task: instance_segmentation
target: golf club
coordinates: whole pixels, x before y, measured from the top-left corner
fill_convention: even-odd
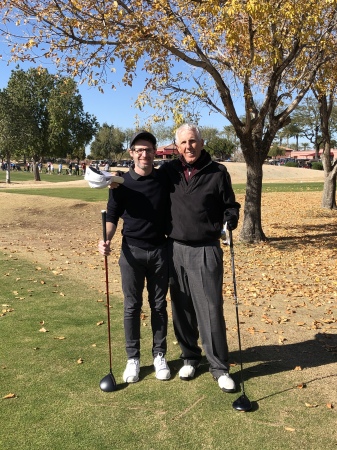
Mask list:
[[[100,382],[100,389],[105,392],[112,392],[117,389],[117,385],[114,377],[112,371],[112,361],[111,338],[110,311],[109,294],[109,290],[108,267],[108,258],[109,257],[105,256],[105,268],[106,290],[107,305],[108,325],[108,333],[109,355],[110,370],[109,374],[104,377]],[[107,239],[106,222],[106,210],[101,210],[102,215],[103,235],[104,243]]]
[[[252,410],[252,405],[245,393],[244,386],[243,366],[242,359],[241,339],[240,332],[240,328],[238,308],[238,302],[236,284],[235,270],[234,257],[234,251],[233,244],[232,231],[228,229],[229,239],[226,243],[229,243],[231,258],[231,263],[233,279],[234,298],[235,302],[236,312],[236,316],[238,335],[239,348],[240,360],[241,382],[241,393],[240,397],[232,403],[233,408],[239,411],[246,412]]]

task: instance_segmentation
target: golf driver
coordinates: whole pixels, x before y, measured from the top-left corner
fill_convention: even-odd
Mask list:
[[[106,290],[107,305],[108,325],[108,333],[109,355],[110,370],[109,374],[104,377],[100,382],[100,389],[105,392],[112,392],[117,390],[117,385],[114,377],[112,371],[112,361],[111,338],[110,311],[109,294],[109,290],[108,267],[108,258],[109,257],[105,256],[105,268]],[[103,235],[104,243],[107,239],[106,222],[106,210],[101,210],[102,215]]]
[[[229,244],[231,257],[231,263],[233,279],[234,299],[235,299],[236,315],[238,335],[239,350],[240,358],[241,383],[241,393],[240,397],[232,403],[233,408],[239,411],[246,412],[251,410],[252,406],[250,401],[245,393],[244,386],[243,368],[242,357],[241,343],[240,328],[238,308],[238,302],[236,284],[235,270],[232,231],[228,230],[229,239],[223,242]]]

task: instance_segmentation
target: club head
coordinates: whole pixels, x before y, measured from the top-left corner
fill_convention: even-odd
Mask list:
[[[100,382],[100,389],[105,392],[112,392],[117,390],[117,385],[114,377],[111,371],[110,373],[103,378]]]
[[[242,394],[238,399],[234,401],[232,405],[234,409],[235,409],[242,412],[247,412],[251,410],[252,409],[252,405],[250,401],[245,394]]]

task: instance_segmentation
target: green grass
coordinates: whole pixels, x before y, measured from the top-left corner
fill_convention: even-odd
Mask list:
[[[319,192],[323,191],[324,182],[304,182],[302,183],[263,183],[262,187],[262,191],[265,192]]]
[[[40,175],[41,181],[45,182],[46,181],[55,183],[67,181],[71,182],[72,181],[77,181],[83,177],[81,176],[74,176],[76,175],[71,176],[63,174],[58,176],[57,171],[51,175],[48,174],[43,171]],[[27,172],[23,171],[10,171],[10,180],[14,183],[20,181],[34,181],[34,176],[32,172]],[[6,171],[0,171],[0,181],[5,182],[6,180]]]
[[[232,403],[240,394],[223,394],[208,373],[206,362],[196,379],[188,383],[180,381],[177,375],[180,366],[179,349],[175,343],[171,322],[169,323],[168,356],[172,377],[168,382],[156,381],[152,365],[150,323],[142,327],[141,381],[128,387],[121,379],[125,364],[123,321],[123,299],[111,295],[111,325],[114,374],[119,388],[115,393],[102,393],[98,383],[109,371],[103,266],[95,287],[87,284],[80,271],[75,279],[53,272],[51,268],[32,263],[25,259],[25,253],[12,253],[4,249],[0,253],[1,309],[4,315],[0,319],[0,421],[2,425],[0,437],[0,450],[43,450],[109,450],[166,450],[186,448],[190,449],[291,450],[302,446],[309,450],[324,446],[325,450],[336,449],[335,420],[336,412],[325,407],[326,401],[319,388],[319,383],[330,383],[333,389],[335,380],[308,380],[306,373],[283,368],[274,371],[256,358],[244,365],[246,393],[254,405],[254,410],[246,414],[233,410]],[[92,201],[106,201],[107,190],[72,188],[69,184],[69,188],[2,190],[22,195],[32,194]],[[320,183],[302,183],[300,184],[282,184],[282,192],[315,189]],[[237,342],[230,342],[232,359],[238,360]],[[269,184],[263,187],[266,192],[274,192],[281,185]],[[240,373],[237,365],[232,371],[235,382],[240,383]],[[308,389],[297,389],[297,385],[305,380]],[[234,185],[235,191],[244,190],[246,185]],[[9,393],[16,394],[14,399],[3,399]],[[304,403],[319,405],[315,408],[307,408]],[[144,312],[148,315],[149,311],[145,300]],[[83,359],[83,364],[78,364],[79,357]],[[38,331],[43,327],[49,332]],[[104,325],[96,325],[103,320]]]
[[[48,188],[46,189],[30,187],[17,189],[4,188],[1,192],[13,193],[23,195],[36,195],[81,200],[89,202],[104,201],[107,199],[107,189],[97,189],[72,187],[70,184],[69,188]],[[307,183],[269,183],[263,184],[263,192],[304,192],[323,191],[323,183],[317,182],[309,182]],[[244,194],[246,188],[245,184],[233,184],[233,188],[236,194]]]
[[[1,423],[0,446],[1,450],[45,450],[88,450],[135,449],[139,450],[204,449],[282,450],[297,449],[302,445],[307,449],[316,449],[323,445],[326,450],[335,449],[335,412],[324,407],[318,391],[314,393],[309,389],[295,389],[301,374],[292,370],[269,373],[261,361],[245,365],[246,383],[246,392],[254,406],[254,411],[246,414],[233,410],[232,403],[240,394],[223,394],[208,373],[206,363],[199,374],[192,382],[182,382],[177,376],[179,352],[169,323],[168,358],[173,377],[169,382],[155,380],[152,365],[150,323],[142,327],[141,382],[128,386],[123,383],[121,377],[125,363],[122,298],[111,296],[111,325],[113,357],[113,370],[119,389],[113,393],[102,393],[99,388],[99,380],[109,372],[107,333],[106,323],[98,327],[97,322],[107,319],[104,303],[104,275],[97,276],[97,287],[88,286],[78,273],[78,279],[69,279],[63,275],[55,275],[50,268],[37,266],[25,260],[23,256],[5,250],[0,253],[1,279],[1,303],[4,314],[0,319],[0,419]],[[319,408],[305,408],[305,402],[313,403],[312,395]],[[232,374],[237,382],[241,379],[236,366]],[[234,357],[238,357],[236,344],[232,343]],[[9,393],[15,394],[15,398],[3,399]],[[83,364],[78,364],[79,357],[83,359]],[[39,331],[43,326],[48,332]]]
[[[45,189],[41,188],[34,188],[6,189],[2,189],[1,192],[13,193],[20,195],[37,195],[49,197],[82,200],[87,202],[91,202],[106,201],[108,197],[108,189],[97,189],[73,187],[70,186],[69,188],[49,188],[49,187]]]

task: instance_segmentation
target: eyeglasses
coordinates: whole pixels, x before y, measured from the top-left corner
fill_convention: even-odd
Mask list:
[[[147,155],[149,155],[155,152],[156,151],[152,148],[153,149],[147,148],[141,148],[137,149],[133,149],[132,151],[136,153],[138,155],[144,154],[142,153],[145,152],[146,152]]]

